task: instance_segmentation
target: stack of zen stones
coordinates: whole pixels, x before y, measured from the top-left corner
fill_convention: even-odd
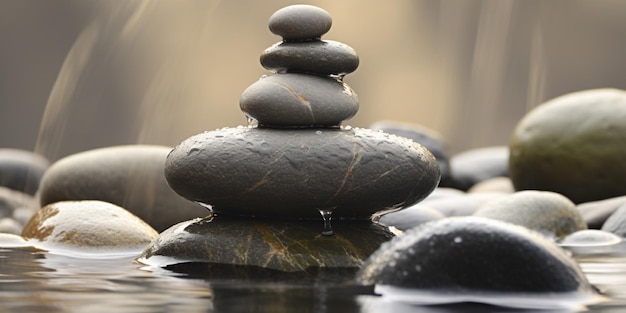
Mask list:
[[[422,146],[408,139],[376,131],[342,126],[342,122],[358,112],[358,98],[349,86],[343,82],[343,77],[357,68],[359,61],[354,49],[342,43],[320,39],[330,29],[332,21],[327,11],[308,5],[295,5],[281,9],[271,16],[269,23],[271,32],[281,36],[284,40],[263,51],[261,64],[274,73],[260,79],[244,91],[239,105],[249,120],[256,120],[252,125],[218,129],[192,136],[173,149],[166,160],[165,175],[171,188],[185,198],[205,205],[213,213],[208,218],[181,223],[164,232],[144,254],[142,260],[149,263],[152,256],[158,255],[211,263],[241,265],[290,271],[302,271],[308,268],[356,268],[382,243],[392,236],[385,228],[370,219],[378,211],[407,207],[425,198],[438,184],[440,177],[439,167],[433,155]]]

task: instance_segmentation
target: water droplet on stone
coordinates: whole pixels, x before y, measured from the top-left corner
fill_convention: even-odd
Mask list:
[[[211,205],[200,202],[195,202],[197,203],[205,208],[212,214],[213,212],[213,207]]]
[[[258,127],[258,121],[254,118],[248,115],[246,115],[247,125],[248,123],[248,128],[254,128]]]
[[[455,237],[454,240],[455,243],[461,243],[463,241],[462,237]]]
[[[332,229],[331,221],[332,219],[332,209],[320,209],[319,211],[322,216],[324,224],[324,228],[322,232],[322,235],[329,236],[333,235],[334,233]]]

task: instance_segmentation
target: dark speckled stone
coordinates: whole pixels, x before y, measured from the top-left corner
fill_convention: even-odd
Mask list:
[[[474,217],[455,217],[428,223],[407,231],[402,235],[383,245],[367,260],[357,276],[357,282],[364,285],[388,285],[451,293],[456,292],[488,291],[503,292],[560,292],[591,291],[592,289],[574,259],[552,241],[541,235],[525,228],[490,219]]]
[[[365,129],[295,129],[243,128],[226,128],[190,137],[172,151],[166,161],[165,174],[170,186],[178,193],[188,199],[212,205],[215,212],[232,215],[267,216],[290,218],[319,218],[319,209],[333,209],[333,217],[369,218],[372,213],[392,207],[408,206],[426,197],[437,185],[440,176],[436,160],[428,150],[408,139]]]
[[[378,248],[380,244],[390,239],[394,236],[382,226],[366,221],[359,222],[355,221],[343,222],[334,220],[333,227],[335,234],[331,236],[321,235],[323,224],[320,217],[317,221],[301,221],[297,222],[280,220],[239,219],[227,218],[221,215],[214,218],[196,219],[178,224],[164,232],[149,246],[138,260],[143,263],[159,266],[190,262],[225,264],[291,272],[300,272],[315,268],[358,268],[366,258]],[[155,256],[174,258],[164,262]]]
[[[264,68],[277,72],[297,72],[312,73],[322,75],[344,75],[353,72],[358,67],[359,61],[358,57],[354,49],[347,45],[339,42],[327,40],[327,41],[289,42],[283,42],[276,44],[265,50],[260,59],[261,63]]]

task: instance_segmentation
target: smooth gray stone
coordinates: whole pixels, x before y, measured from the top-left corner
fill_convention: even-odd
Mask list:
[[[467,193],[457,196],[444,197],[440,198],[426,199],[415,206],[415,210],[421,207],[428,207],[436,210],[448,217],[457,216],[465,216],[472,215],[481,206],[485,203],[505,195],[501,193],[474,193],[473,194]]]
[[[613,233],[622,237],[626,237],[626,204],[622,204],[614,213],[610,215],[610,216],[602,226],[601,230]]]
[[[526,227],[546,234],[551,236],[562,237],[581,230],[587,229],[587,226],[573,202],[567,198],[557,193],[545,191],[526,190],[528,191],[521,191],[498,198],[483,204],[473,215],[479,217],[483,217],[495,219]]]
[[[495,177],[480,182],[476,184],[469,188],[467,192],[470,193],[493,192],[499,192],[509,194],[516,192],[509,177]]]
[[[333,78],[313,75],[290,73],[276,74],[262,78],[247,88],[242,94],[240,100],[240,108],[248,116],[257,120],[260,126],[284,128],[320,127],[338,127],[341,122],[354,116],[358,112],[359,102],[357,96],[348,85]]]
[[[49,161],[45,157],[30,151],[7,148],[2,148],[0,151],[0,186],[6,187],[11,189],[29,194],[34,195],[38,188],[41,178],[49,165]]]
[[[509,148],[506,146],[493,146],[468,150],[457,154],[450,158],[451,186],[443,186],[446,187],[454,187],[463,190],[467,190],[474,185],[485,180],[496,177],[508,177],[508,170]]]
[[[384,244],[367,260],[356,277],[356,283],[364,285],[385,285],[443,292],[475,292],[492,291],[500,293],[511,292],[551,293],[556,292],[592,292],[592,288],[575,260],[552,241],[534,231],[518,226],[491,219],[475,217],[454,217],[428,223],[412,229]]]
[[[265,216],[277,218],[320,218],[319,210],[333,210],[333,218],[355,218],[368,219],[372,213],[386,209],[409,206],[423,199],[436,187],[439,180],[439,170],[435,158],[425,148],[409,139],[365,129],[292,129],[242,128],[225,128],[192,136],[177,146],[168,156],[165,167],[165,174],[170,186],[183,197],[212,206],[216,213],[228,215]]]
[[[166,157],[171,150],[169,146],[129,145],[103,148],[86,151],[68,156],[57,161],[49,168],[42,179],[40,191],[40,202],[41,206],[60,201],[83,200],[99,200],[112,203],[125,208],[145,221],[157,230],[161,231],[179,222],[208,215],[207,210],[196,204],[185,199],[174,192],[168,185],[164,175],[164,166]]]
[[[600,229],[605,222],[621,205],[626,204],[626,196],[620,196],[603,200],[593,201],[582,203],[577,205],[578,209],[589,228],[594,229]]]
[[[282,37],[287,41],[299,41],[319,38],[330,30],[332,23],[332,18],[328,12],[318,7],[300,4],[301,5],[293,5],[282,8],[275,12],[269,19],[269,28],[271,32]]]
[[[312,73],[322,75],[336,75],[343,76],[356,70],[359,64],[359,60],[355,50],[351,47],[340,42],[327,40],[323,41],[291,42],[281,42],[274,45],[264,51],[260,59],[262,66],[266,69],[281,73],[290,72]]]

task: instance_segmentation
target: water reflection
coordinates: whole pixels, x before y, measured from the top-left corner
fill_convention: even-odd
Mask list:
[[[352,285],[349,273],[341,273],[314,280],[299,278],[290,281],[275,273],[267,273],[267,277],[247,278],[228,277],[221,266],[215,266],[211,272],[209,265],[194,264],[195,272],[186,267],[185,272],[174,269],[148,268],[134,262],[133,258],[101,259],[70,258],[66,256],[49,254],[33,248],[7,248],[0,251],[0,311],[15,312],[160,312],[320,312],[447,312],[521,312],[510,305],[488,305],[499,299],[493,297],[481,304],[474,299],[461,303],[454,303],[448,295],[437,295],[441,301],[432,301],[424,303],[409,302],[378,295],[379,289]],[[539,300],[548,300],[541,312],[622,312],[626,302],[626,247],[621,245],[610,254],[600,255],[575,255],[590,282],[608,297],[607,302],[588,305],[555,307],[554,304],[572,304],[576,301],[556,303],[552,297],[524,298],[527,312],[530,305],[538,310]],[[513,297],[505,301],[520,300],[524,297]],[[221,270],[223,275],[217,275]]]

